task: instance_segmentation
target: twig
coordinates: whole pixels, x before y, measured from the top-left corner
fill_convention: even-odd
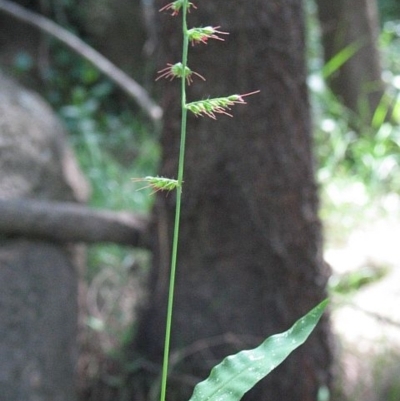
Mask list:
[[[90,62],[137,102],[137,103],[153,121],[157,122],[161,119],[163,112],[161,108],[150,98],[146,90],[135,81],[106,58],[72,33],[58,25],[49,19],[28,10],[12,2],[5,0],[0,0],[0,10],[23,22],[33,26],[41,30],[58,39],[74,51]]]
[[[391,318],[378,313],[376,312],[366,310],[368,309],[363,308],[352,302],[349,302],[349,306],[358,311],[363,313],[368,316],[378,321],[379,322],[387,324],[392,326],[398,329],[400,329],[400,322],[395,320]]]
[[[338,309],[344,306],[349,307],[356,311],[360,312],[369,317],[377,321],[385,324],[390,325],[400,330],[400,321],[391,318],[382,314],[367,309],[359,305],[354,301],[349,300],[347,296],[343,295],[335,294],[334,298],[335,300],[335,308]]]

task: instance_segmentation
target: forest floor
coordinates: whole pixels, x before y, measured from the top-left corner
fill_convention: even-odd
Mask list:
[[[393,196],[384,216],[368,219],[361,222],[342,238],[339,245],[336,240],[329,244],[329,237],[326,243],[325,259],[332,267],[332,284],[337,286],[342,282],[346,282],[347,288],[342,284],[343,293],[337,292],[333,295],[332,316],[332,325],[337,338],[338,350],[341,356],[340,374],[342,391],[351,400],[376,401],[400,401],[400,229],[400,200],[398,196]]]

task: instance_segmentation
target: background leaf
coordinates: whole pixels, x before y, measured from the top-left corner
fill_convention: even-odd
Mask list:
[[[328,300],[325,300],[300,319],[286,332],[274,335],[268,338],[259,346],[251,350],[246,350],[227,357],[218,365],[212,369],[209,377],[204,381],[196,385],[192,396],[189,401],[236,401],[241,399],[243,395],[287,358],[290,353],[305,342],[317,324],[327,306]]]

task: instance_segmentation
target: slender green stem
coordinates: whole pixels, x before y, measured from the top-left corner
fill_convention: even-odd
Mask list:
[[[167,311],[166,329],[164,347],[163,365],[161,386],[160,401],[165,401],[166,397],[166,392],[168,372],[172,318],[174,294],[177,259],[177,254],[179,238],[179,229],[181,206],[182,189],[184,168],[184,161],[186,137],[187,114],[186,103],[186,81],[184,76],[181,80],[181,129],[178,172],[178,184],[176,196],[176,207],[175,214],[174,231],[172,248],[171,265],[168,300]],[[182,8],[182,22],[183,38],[182,61],[183,71],[185,71],[187,64],[189,41],[187,30],[187,17],[188,1],[184,1]]]

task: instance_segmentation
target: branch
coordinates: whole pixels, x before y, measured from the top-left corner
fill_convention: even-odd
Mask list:
[[[72,242],[83,242],[88,243],[109,242],[137,247],[148,248],[150,240],[147,232],[148,222],[145,218],[131,213],[94,210],[85,206],[74,203],[66,203],[25,199],[0,200],[0,235],[11,236],[21,236],[29,238],[47,240],[65,243]]]
[[[146,90],[130,77],[98,52],[76,36],[67,30],[61,27],[52,21],[40,15],[30,11],[12,2],[5,0],[0,0],[0,10],[23,22],[33,26],[55,37],[65,44],[74,51],[90,62],[137,102],[137,103],[149,116],[153,121],[157,121],[161,119],[163,113],[161,108],[150,98]]]

